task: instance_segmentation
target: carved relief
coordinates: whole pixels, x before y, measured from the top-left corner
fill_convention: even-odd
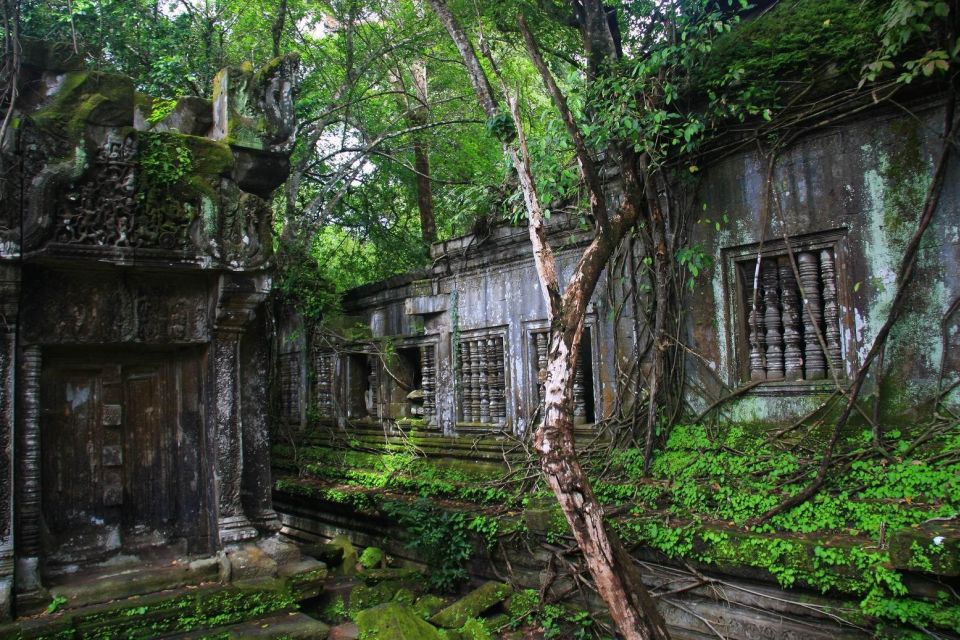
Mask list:
[[[56,272],[45,272],[29,282],[33,294],[24,300],[24,315],[31,320],[24,324],[24,333],[29,341],[51,343],[111,343],[128,342],[163,343],[201,342],[209,339],[209,328],[207,292],[198,282],[188,286],[137,281],[100,274],[95,277],[72,277]],[[48,304],[55,299],[58,311],[51,314]]]
[[[188,233],[192,217],[188,206],[164,193],[153,195],[154,190],[143,191],[145,199],[142,203],[137,201],[137,141],[133,134],[122,136],[112,131],[98,149],[87,177],[59,200],[53,240],[58,243],[131,248],[155,248],[169,250],[183,250],[188,248]]]

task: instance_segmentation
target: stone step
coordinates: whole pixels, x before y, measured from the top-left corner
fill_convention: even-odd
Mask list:
[[[173,640],[197,640],[214,637],[220,639],[237,639],[256,638],[282,640],[322,640],[329,639],[330,627],[322,622],[299,612],[286,612],[272,615],[232,625],[195,631],[190,633],[162,636],[163,638]]]

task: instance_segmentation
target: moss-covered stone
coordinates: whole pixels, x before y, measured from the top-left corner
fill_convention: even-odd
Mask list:
[[[418,616],[413,608],[396,602],[392,602],[359,612],[356,617],[356,621],[362,640],[441,640],[442,636],[438,630]]]
[[[427,594],[416,600],[414,607],[418,614],[425,619],[428,619],[443,609],[447,605],[448,600],[440,596],[433,594]]]
[[[358,562],[358,554],[355,548],[351,542],[346,536],[340,535],[331,540],[330,545],[341,548],[342,550],[341,560],[338,570],[343,575],[354,575],[356,572],[356,566]]]
[[[383,551],[376,547],[366,547],[359,558],[359,564],[365,569],[372,569],[380,567],[383,563],[384,557]]]
[[[505,584],[496,582],[487,582],[433,616],[430,621],[437,626],[450,629],[456,629],[462,627],[468,619],[477,617],[495,605],[504,601],[511,593],[510,587]]]
[[[134,86],[131,78],[120,75],[81,71],[72,71],[65,74],[62,82],[48,103],[32,115],[33,122],[40,128],[68,138],[77,138],[86,124],[120,127],[133,126],[134,98]]]

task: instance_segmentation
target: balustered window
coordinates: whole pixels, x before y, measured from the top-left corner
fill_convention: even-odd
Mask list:
[[[280,391],[280,416],[283,421],[294,423],[299,423],[301,418],[301,401],[300,394],[301,384],[300,351],[280,354],[278,363]]]
[[[574,378],[574,426],[595,423],[595,404],[591,328],[586,326],[582,336],[577,368]],[[549,330],[535,330],[530,333],[530,364],[533,369],[533,379],[536,384],[537,419],[542,421],[543,415],[544,388],[546,377],[546,369],[550,335]]]
[[[434,344],[421,344],[396,350],[395,376],[392,403],[399,405],[399,409],[395,406],[391,413],[395,417],[410,417],[423,420],[426,425],[436,425],[436,353]]]
[[[378,383],[377,368],[378,360],[373,356],[362,353],[350,353],[344,355],[344,364],[346,380],[345,398],[346,408],[347,418],[360,419],[378,416],[376,409],[378,405],[377,394]]]
[[[461,337],[459,342],[458,395],[459,402],[458,414],[459,422],[488,425],[503,425],[506,421],[505,384],[505,343],[503,335],[493,334],[481,336]]]
[[[839,378],[845,376],[840,324],[840,309],[835,246],[801,246],[793,250],[793,260],[785,250],[775,254],[738,260],[736,264],[742,297],[740,304],[741,335],[746,338],[739,346],[748,379],[752,381],[777,381],[820,380],[830,377],[831,367]]]

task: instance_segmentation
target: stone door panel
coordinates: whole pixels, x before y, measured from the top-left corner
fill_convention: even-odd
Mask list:
[[[204,524],[200,516],[204,490],[201,480],[202,439],[199,415],[200,367],[196,358],[153,356],[135,360],[101,363],[51,359],[42,374],[41,405],[42,495],[45,557],[55,562],[72,562],[172,545],[195,551],[204,546]]]

